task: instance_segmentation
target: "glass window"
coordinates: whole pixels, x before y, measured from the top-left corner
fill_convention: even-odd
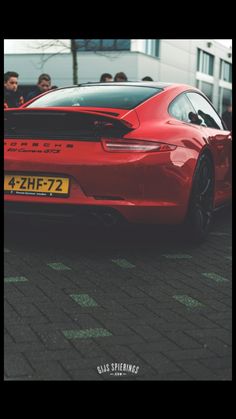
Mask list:
[[[49,107],[69,107],[76,106],[113,108],[128,109],[132,109],[152,96],[162,91],[162,89],[154,87],[124,86],[114,86],[110,84],[106,86],[87,86],[66,88],[50,92],[42,97],[37,99],[28,106],[28,108]]]
[[[99,50],[101,47],[101,40],[89,39],[77,39],[76,41],[77,49],[80,51],[84,51]]]
[[[193,106],[198,117],[201,121],[201,125],[205,125],[210,128],[220,129],[224,129],[222,122],[219,116],[209,102],[201,95],[197,93],[193,92],[190,92],[186,94]]]
[[[219,78],[222,79],[223,65],[223,61],[224,60],[220,59],[220,71]]]
[[[77,39],[77,46],[78,50],[83,51],[95,51],[126,50],[130,50],[130,39],[89,39],[91,40],[83,39]]]
[[[130,39],[117,39],[116,42],[116,49],[119,50],[130,50],[130,48],[131,44]]]
[[[80,51],[84,51],[85,49],[85,41],[87,40],[81,39],[77,39],[76,42],[76,48]]]
[[[205,51],[198,49],[197,60],[197,69],[198,71],[212,76],[214,72],[214,56],[205,52]]]
[[[201,52],[202,52],[198,47],[197,52],[197,71],[200,71],[201,65],[200,67]]]
[[[145,52],[146,54],[154,56],[159,57],[160,41],[160,40],[151,39],[147,39],[146,41]]]
[[[102,41],[101,46],[103,50],[110,50],[114,49],[114,40],[112,39],[102,39],[104,40],[100,40]]]
[[[231,83],[232,81],[232,65],[230,63],[226,62],[224,62],[223,65],[223,80]]]
[[[160,40],[156,39],[155,42],[155,54],[153,54],[157,57],[159,57],[160,53]]]
[[[218,105],[219,109],[219,113],[222,115],[226,110],[229,105],[232,104],[232,91],[228,89],[222,88],[222,86],[219,90],[219,101]]]
[[[146,44],[145,53],[149,55],[151,54],[151,40],[147,39],[149,40],[146,40]]]
[[[208,74],[209,64],[209,55],[204,53],[203,54],[203,67],[202,69],[203,73]]]
[[[206,95],[209,100],[212,101],[213,95],[213,86],[212,84],[207,82],[201,81],[201,88],[202,92]]]
[[[227,62],[223,60],[221,60],[220,63],[220,79],[228,82],[232,83],[232,64]]]
[[[97,39],[92,39],[88,40],[84,40],[86,41],[85,43],[85,47],[87,51],[98,50],[101,48],[101,40]]]
[[[177,97],[177,98],[173,100],[169,107],[169,113],[175,118],[182,121],[190,123],[197,123],[198,118],[193,107],[191,103],[185,95],[186,94],[182,94]]]

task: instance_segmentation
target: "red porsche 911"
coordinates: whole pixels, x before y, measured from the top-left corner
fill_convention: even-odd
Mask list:
[[[207,98],[196,88],[186,85],[150,82],[128,82],[124,83],[91,83],[58,89],[41,95],[17,109],[5,109],[5,126],[4,145],[5,165],[4,192],[6,213],[23,214],[74,216],[81,219],[88,214],[112,225],[123,219],[131,223],[164,224],[184,224],[191,237],[198,241],[206,237],[214,210],[230,202],[232,190],[232,135]]]

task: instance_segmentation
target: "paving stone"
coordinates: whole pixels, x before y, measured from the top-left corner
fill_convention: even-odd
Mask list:
[[[61,222],[56,226],[40,224],[40,219],[35,231],[28,222],[26,227],[10,225],[5,235],[4,250],[5,277],[4,290],[5,301],[4,310],[5,333],[4,338],[5,370],[4,381],[65,380],[95,380],[104,381],[151,380],[155,381],[190,380],[232,380],[232,264],[230,258],[232,249],[231,218],[227,212],[215,216],[212,232],[206,242],[197,246],[190,246],[174,233],[164,234],[153,228],[144,227],[130,231],[107,233],[82,226],[79,230],[69,227],[67,222]],[[134,363],[141,368],[136,377],[98,375],[97,366],[113,362]]]
[[[9,377],[14,377],[27,375],[31,375],[32,373],[32,369],[29,364],[25,359],[23,355],[19,353],[17,354],[5,354],[4,361],[4,366],[5,374]]]

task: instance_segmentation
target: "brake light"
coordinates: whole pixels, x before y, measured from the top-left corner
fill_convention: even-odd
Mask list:
[[[143,140],[123,139],[102,139],[103,147],[105,151],[114,152],[157,152],[170,151],[175,150],[177,146],[159,142],[160,141],[147,141]]]

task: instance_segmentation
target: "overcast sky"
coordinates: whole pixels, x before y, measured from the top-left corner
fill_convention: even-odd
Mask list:
[[[44,44],[47,40],[33,39],[21,40],[23,39],[5,39],[4,42],[4,53],[20,53],[29,51],[28,47],[32,47],[30,48],[31,52],[34,47],[36,52],[38,52],[36,46],[38,42],[42,44],[42,40]],[[227,47],[233,46],[232,45],[232,39],[215,39],[215,42],[216,41]],[[70,40],[65,40],[63,41],[67,42]],[[53,51],[55,48],[54,46]]]

